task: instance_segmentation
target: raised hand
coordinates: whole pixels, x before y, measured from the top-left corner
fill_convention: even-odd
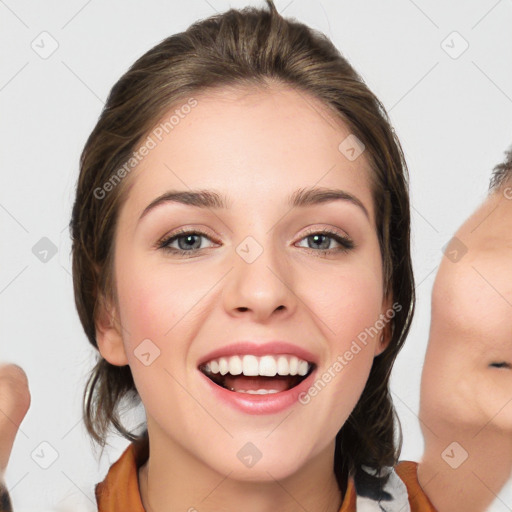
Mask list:
[[[5,472],[19,426],[26,414],[30,406],[31,397],[28,385],[28,379],[23,369],[16,365],[12,364],[2,364],[0,367],[0,512],[11,512],[12,508],[11,501],[6,487],[3,481],[3,476]]]

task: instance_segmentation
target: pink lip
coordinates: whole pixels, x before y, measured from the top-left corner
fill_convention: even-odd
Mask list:
[[[314,369],[310,375],[299,384],[291,389],[278,393],[263,395],[256,395],[234,392],[226,389],[216,384],[200,371],[198,372],[206,386],[213,392],[214,396],[222,402],[234,408],[247,414],[259,415],[266,414],[273,414],[281,412],[297,403],[301,394],[306,392],[314,381],[317,369]]]
[[[240,341],[212,351],[202,358],[198,365],[198,367],[207,362],[222,357],[228,357],[236,355],[253,355],[258,356],[284,354],[296,356],[308,362],[317,363],[316,358],[311,352],[288,342],[280,341],[272,341],[263,343],[259,343],[246,341]]]

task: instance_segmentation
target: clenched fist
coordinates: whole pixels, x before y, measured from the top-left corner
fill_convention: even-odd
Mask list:
[[[9,512],[12,510],[9,496],[3,482],[3,475],[6,469],[18,428],[29,408],[31,400],[27,377],[24,371],[20,367],[13,364],[2,364],[0,367],[0,512]]]

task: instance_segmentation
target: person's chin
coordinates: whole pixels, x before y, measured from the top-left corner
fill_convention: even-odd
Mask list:
[[[215,457],[205,461],[217,472],[224,475],[229,475],[229,479],[241,482],[248,482],[270,483],[291,477],[304,469],[309,464],[309,458],[307,454],[307,447],[289,446],[289,443],[271,443],[263,444],[255,440],[254,443],[244,440],[240,447],[236,443],[236,448],[227,447],[215,454],[209,453]]]
[[[285,461],[275,462],[264,462],[261,460],[252,467],[244,467],[236,466],[231,469],[229,473],[229,479],[240,482],[249,483],[270,484],[290,478],[299,473],[305,466],[307,461],[290,464]]]

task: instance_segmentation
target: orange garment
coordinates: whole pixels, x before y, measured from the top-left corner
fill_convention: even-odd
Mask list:
[[[409,501],[411,512],[437,512],[435,508],[421,487],[418,480],[417,473],[418,463],[411,461],[400,461],[395,467],[395,471],[397,474],[407,487]]]
[[[96,485],[95,492],[99,512],[145,512],[141,500],[138,483],[138,468],[147,461],[148,453],[139,448],[132,442],[116,462],[111,466],[104,480]],[[419,485],[417,478],[417,462],[402,461],[395,468],[397,474],[406,485],[411,508],[411,512],[437,512]],[[347,489],[339,512],[356,512],[356,493],[353,479],[349,479]]]

